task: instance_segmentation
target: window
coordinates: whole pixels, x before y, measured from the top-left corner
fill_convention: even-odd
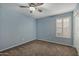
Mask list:
[[[70,20],[71,22],[71,17],[62,17],[64,18],[60,18],[56,20],[56,37],[57,37],[70,38],[71,36],[71,24]]]

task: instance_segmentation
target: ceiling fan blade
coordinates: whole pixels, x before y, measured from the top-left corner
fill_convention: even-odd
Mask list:
[[[20,6],[18,7],[25,8],[30,8],[27,6]]]
[[[42,12],[42,10],[38,8],[35,8],[37,11]]]
[[[35,7],[43,5],[43,3],[28,3],[30,7]]]
[[[40,12],[42,12],[42,10],[40,9],[37,10]]]

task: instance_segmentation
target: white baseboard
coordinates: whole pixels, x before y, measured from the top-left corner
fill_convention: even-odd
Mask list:
[[[29,42],[33,40],[36,40],[34,39],[31,40],[20,43],[18,43],[15,45],[2,49],[0,51],[2,51],[15,47],[23,44]]]
[[[41,40],[50,42],[60,44],[70,46],[75,47],[72,45],[66,44],[54,41],[50,40],[46,39],[48,40],[44,39],[38,39],[36,40]]]

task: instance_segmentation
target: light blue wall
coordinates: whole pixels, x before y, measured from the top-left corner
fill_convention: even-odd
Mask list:
[[[73,22],[74,24],[73,28],[74,36],[74,42],[73,40],[74,44],[74,48],[75,46],[78,52],[78,56],[79,54],[79,2],[74,10],[73,17],[74,15],[73,19],[74,18]]]
[[[37,39],[40,40],[38,39],[43,40],[50,41],[62,44],[71,45],[73,45],[73,39],[72,35],[70,39],[56,37],[56,18],[59,16],[71,16],[73,19],[73,12],[69,12],[67,13],[61,14],[59,15],[51,16],[43,18],[37,19],[36,22],[37,27],[36,25],[37,31]],[[73,20],[72,18],[71,20]]]
[[[20,44],[22,44],[29,41],[36,39],[36,24],[35,19],[29,16],[25,15],[24,15],[20,13],[15,9],[12,9],[10,6],[10,4],[0,4],[0,50],[4,50],[8,48],[16,46]]]

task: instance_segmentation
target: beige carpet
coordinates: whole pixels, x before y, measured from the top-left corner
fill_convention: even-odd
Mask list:
[[[5,51],[0,52],[0,55],[3,56],[3,55],[8,56],[74,56],[78,55],[77,52],[77,50],[73,47],[59,44],[55,43],[53,43],[45,41],[38,40],[35,40],[31,41],[22,45],[9,49]]]

